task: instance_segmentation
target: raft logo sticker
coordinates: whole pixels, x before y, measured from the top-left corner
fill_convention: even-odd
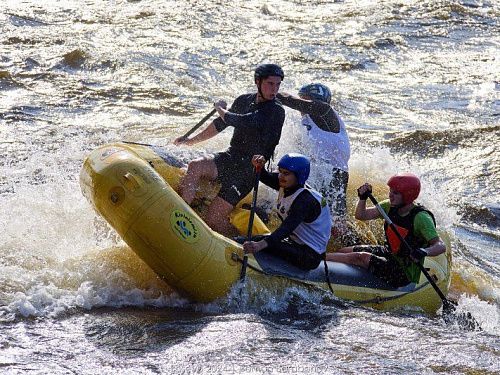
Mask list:
[[[170,218],[171,227],[174,233],[181,239],[189,243],[193,243],[197,242],[199,238],[199,234],[194,222],[190,216],[186,212],[179,210],[174,210],[171,215]]]

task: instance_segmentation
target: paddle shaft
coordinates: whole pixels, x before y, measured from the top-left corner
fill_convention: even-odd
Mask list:
[[[187,138],[202,125],[216,112],[216,109],[213,109],[205,116],[192,128],[186,133],[182,136],[182,140]],[[154,145],[129,141],[122,141],[123,143],[137,145],[153,147],[159,147]]]
[[[127,144],[136,145],[152,147],[160,147],[158,146],[157,146],[150,144],[136,142],[130,141],[120,141],[123,143]]]
[[[258,189],[260,178],[261,166],[257,166],[259,167],[255,167],[255,176],[253,190],[253,195],[251,208],[248,227],[247,234],[247,240],[251,242],[254,218],[255,214],[257,197]],[[247,254],[244,254],[240,276],[240,281],[244,281],[246,274],[246,270],[248,262],[248,258]]]
[[[182,136],[182,139],[186,139],[202,125],[213,115],[215,114],[216,110],[217,109],[213,109],[194,126],[187,132]]]
[[[374,197],[370,194],[368,197],[385,220],[399,239],[411,253],[412,249],[408,243],[399,232],[394,224],[387,214]],[[445,309],[450,308],[455,309],[455,308],[451,301],[448,300],[439,288],[430,275],[424,267],[420,262],[414,262],[416,264],[432,286],[443,302],[443,306]]]

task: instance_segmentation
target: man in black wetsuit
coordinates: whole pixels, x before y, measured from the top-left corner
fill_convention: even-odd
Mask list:
[[[320,193],[305,186],[310,170],[310,162],[306,156],[294,153],[283,155],[278,164],[279,173],[269,173],[263,167],[266,160],[262,155],[255,155],[251,163],[257,168],[262,168],[260,180],[265,184],[274,189],[280,191],[276,207],[278,215],[283,222],[270,236],[260,236],[244,243],[243,248],[248,253],[255,253],[261,250],[282,258],[294,265],[305,270],[315,269],[324,258],[331,230],[332,223],[329,208]]]
[[[228,150],[217,153],[212,157],[206,157],[191,161],[188,166],[187,172],[180,185],[180,195],[189,205],[194,198],[200,179],[218,180],[221,184],[221,188],[217,197],[213,200],[208,208],[205,219],[208,225],[214,230],[229,237],[236,234],[235,228],[229,223],[229,215],[235,205],[251,191],[253,184],[252,156],[256,154],[262,155],[267,159],[271,158],[280,139],[285,116],[285,111],[279,102],[275,100],[277,92],[284,77],[283,70],[276,64],[262,64],[256,68],[254,78],[258,93],[241,95],[234,102],[229,110],[225,109],[225,102],[221,101],[214,104],[219,116],[201,132],[192,138],[186,139],[179,137],[173,143],[177,145],[192,145],[211,138],[229,126],[234,127],[234,132]]]

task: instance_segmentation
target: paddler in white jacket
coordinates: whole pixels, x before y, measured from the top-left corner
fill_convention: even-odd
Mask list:
[[[330,206],[334,229],[333,233],[336,237],[347,235],[347,218],[346,197],[349,175],[348,163],[350,156],[350,144],[348,135],[342,117],[331,107],[331,91],[326,85],[319,83],[312,83],[303,86],[298,93],[299,97],[284,93],[278,93],[277,97],[284,105],[301,112],[302,116],[301,123],[304,127],[311,142],[311,152],[313,160],[323,162],[330,166],[329,177],[326,182],[319,190],[326,199]]]
[[[248,253],[255,253],[261,251],[265,251],[286,260],[297,267],[306,270],[317,268],[325,256],[327,245],[330,237],[332,224],[329,208],[320,193],[304,185],[310,173],[310,161],[306,156],[295,153],[290,153],[283,156],[278,163],[279,172],[271,173],[263,169],[266,159],[260,155],[255,155],[251,161],[255,168],[262,168],[259,181],[280,192],[276,206],[277,213],[283,223],[269,236],[260,236],[244,243],[243,248]]]

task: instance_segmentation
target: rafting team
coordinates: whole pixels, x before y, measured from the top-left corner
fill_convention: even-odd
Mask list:
[[[208,207],[204,220],[212,229],[229,237],[236,235],[236,230],[229,221],[230,212],[253,188],[254,170],[260,170],[260,181],[272,188],[280,191],[276,207],[277,213],[282,223],[272,234],[253,238],[243,243],[245,253],[269,252],[304,270],[315,269],[324,260],[356,265],[367,269],[396,288],[419,280],[420,270],[415,262],[423,263],[424,256],[437,256],[445,251],[445,246],[438,235],[433,214],[415,201],[421,191],[418,176],[408,173],[397,174],[388,180],[389,198],[380,204],[405,240],[410,244],[411,251],[402,246],[400,239],[386,223],[385,227],[386,245],[360,245],[345,247],[331,254],[325,251],[332,232],[340,236],[347,232],[347,218],[346,200],[350,151],[349,139],[342,119],[331,105],[331,91],[326,85],[319,83],[308,84],[299,89],[298,96],[278,92],[285,74],[279,65],[263,64],[256,68],[254,76],[257,92],[239,96],[228,110],[223,100],[214,103],[219,116],[197,135],[190,138],[179,137],[173,143],[177,145],[193,145],[213,137],[230,126],[235,129],[228,149],[211,157],[205,157],[191,161],[180,187],[180,196],[191,205],[201,178],[216,180],[222,185],[218,195]],[[300,111],[304,125],[312,144],[315,159],[327,162],[331,168],[331,181],[318,192],[306,185],[310,172],[310,158],[302,154],[288,153],[279,160],[277,173],[266,171],[264,164],[271,159],[280,140],[285,114],[284,106]],[[359,220],[371,220],[384,217],[375,207],[366,208],[366,200],[371,196],[372,186],[366,183],[357,189],[359,198],[354,217]]]

